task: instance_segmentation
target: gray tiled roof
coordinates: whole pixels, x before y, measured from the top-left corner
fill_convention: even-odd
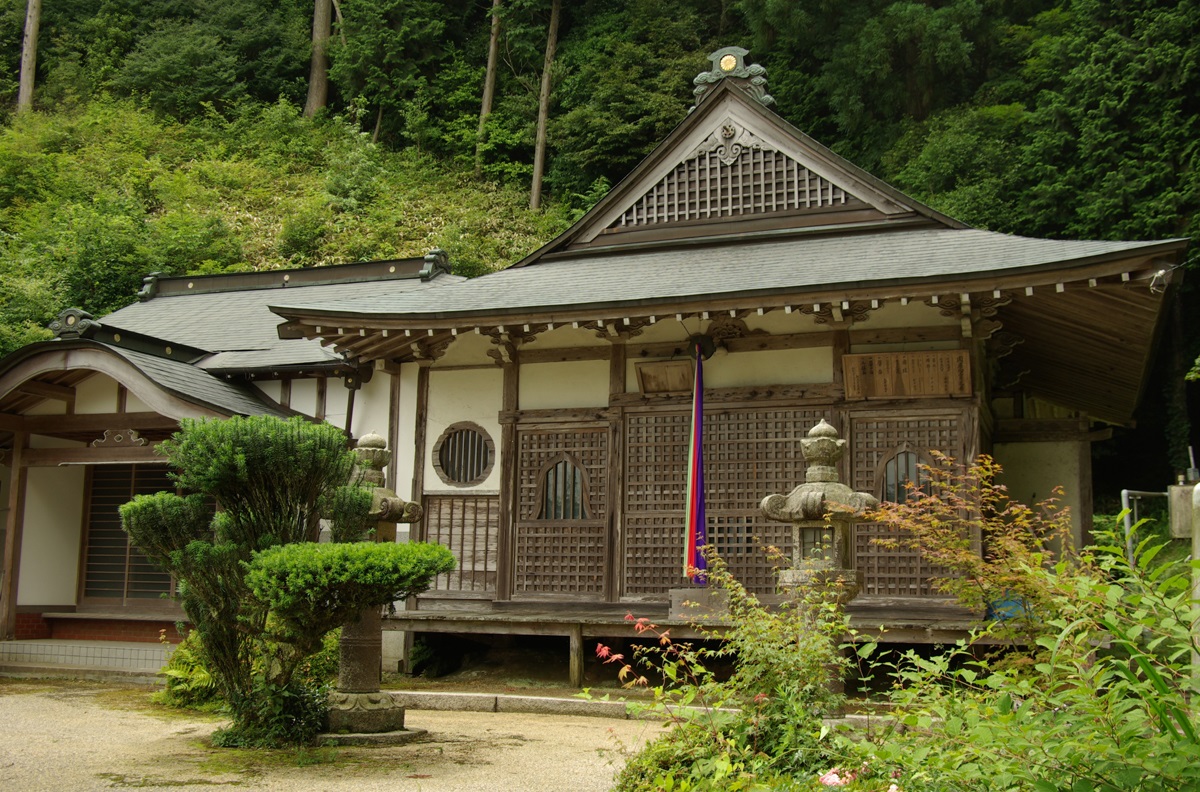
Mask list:
[[[237,361],[250,368],[277,365],[300,365],[339,360],[339,356],[314,341],[300,339],[281,341],[276,330],[282,320],[266,307],[275,302],[293,300],[352,304],[360,298],[397,298],[409,292],[427,289],[432,285],[415,278],[203,293],[158,297],[134,304],[101,318],[104,327],[135,332],[216,353],[241,352],[254,354],[223,357],[226,364]],[[440,275],[433,283],[464,280],[458,276]],[[201,366],[212,367],[207,359]],[[222,364],[221,369],[235,366]]]
[[[669,302],[673,300],[761,293],[787,293],[977,278],[1047,268],[1064,269],[1075,263],[1171,244],[1167,242],[1078,241],[1034,239],[979,230],[938,227],[851,234],[798,236],[782,239],[621,252],[542,259],[533,266],[513,268],[460,283],[446,283],[423,290],[365,296],[350,301],[323,294],[319,300],[306,300],[301,293],[273,293],[271,304],[280,314],[315,312],[334,316],[358,314],[432,318],[610,305]]]
[[[255,415],[260,414],[287,415],[286,411],[271,407],[248,386],[228,382],[186,363],[109,345],[104,346],[124,358],[162,388],[190,402],[208,405],[232,414]]]

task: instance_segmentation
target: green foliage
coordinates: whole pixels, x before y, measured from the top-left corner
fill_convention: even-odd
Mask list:
[[[902,503],[884,502],[866,517],[891,530],[892,536],[875,542],[889,548],[901,547],[917,551],[942,573],[933,581],[939,591],[955,596],[963,605],[980,614],[1002,602],[1013,603],[1002,622],[1005,630],[1032,644],[1061,604],[1038,570],[1052,561],[1056,554],[1071,554],[1071,524],[1069,512],[1052,498],[1030,507],[1010,498],[1005,487],[996,481],[1003,468],[990,457],[983,454],[968,468],[933,450],[934,464],[920,465],[920,486],[909,482],[908,496]]]
[[[1127,562],[1122,539],[1115,532],[1101,531],[1098,545],[1085,551],[1077,564],[1031,569],[1055,599],[1055,613],[1037,642],[1043,654],[1033,671],[972,658],[966,645],[927,660],[911,653],[899,670],[895,701],[899,721],[910,728],[892,732],[862,749],[903,773],[903,787],[936,790],[1176,790],[1200,788],[1200,769],[1192,759],[1200,752],[1200,718],[1195,707],[1197,628],[1200,623],[1200,605],[1190,599],[1190,565],[1154,563],[1161,546],[1148,539],[1138,542],[1134,564]]]
[[[181,489],[202,493],[215,499],[221,508],[217,540],[231,542],[252,551],[316,538],[316,525],[329,494],[349,481],[356,460],[347,448],[345,435],[331,424],[310,422],[298,417],[284,421],[267,415],[214,420],[183,419],[182,430],[160,447],[176,471],[172,476]]]
[[[163,689],[154,693],[152,697],[156,702],[173,707],[202,708],[210,707],[220,700],[219,686],[203,661],[203,653],[198,632],[192,631],[186,634],[181,642],[175,646],[168,662],[161,672],[165,677]]]
[[[372,543],[309,543],[277,546],[257,554],[249,566],[246,582],[253,596],[271,609],[268,632],[274,639],[296,645],[309,636],[321,637],[328,631],[355,619],[367,608],[386,606],[424,591],[435,576],[453,569],[455,564],[451,551],[439,545]]]
[[[325,634],[368,605],[380,605],[421,589],[446,563],[447,551],[418,545],[362,546],[299,544],[314,536],[322,515],[361,535],[371,491],[348,484],[355,460],[342,433],[330,425],[260,416],[209,421],[183,420],[181,430],[161,446],[180,487],[194,494],[183,496],[167,493],[139,496],[120,508],[122,523],[135,544],[179,581],[179,601],[200,639],[179,662],[195,658],[214,679],[233,716],[233,725],[217,739],[223,745],[261,745],[308,741],[318,733],[325,714],[324,686],[304,660],[322,649]]]
[[[679,642],[643,618],[635,621],[638,632],[657,638],[657,645],[640,649],[631,664],[621,667],[620,675],[628,686],[652,686],[646,673],[661,677],[663,683],[652,687],[655,710],[671,720],[674,729],[648,745],[621,770],[615,789],[625,792],[667,789],[711,790],[775,788],[791,777],[824,772],[841,749],[822,719],[836,713],[843,700],[832,684],[841,679],[849,665],[839,646],[851,632],[833,589],[813,588],[799,602],[768,609],[731,576],[721,559],[710,556],[709,585],[728,595],[729,626],[721,649],[706,649]],[[722,681],[709,669],[715,659],[736,658],[736,669],[730,678]],[[602,647],[597,653],[608,662],[621,662],[625,659]]]

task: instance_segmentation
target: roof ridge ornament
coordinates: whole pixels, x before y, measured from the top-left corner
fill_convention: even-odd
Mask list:
[[[89,337],[102,326],[90,313],[78,308],[68,308],[60,313],[47,327],[53,333],[56,339],[75,339],[83,337]]]
[[[695,105],[690,110],[698,106],[713,85],[725,79],[730,79],[765,107],[774,104],[774,98],[766,93],[766,68],[759,64],[746,64],[745,57],[750,51],[735,45],[716,50],[708,56],[712,64],[712,70],[699,74],[694,80]]]
[[[434,248],[424,256],[424,265],[419,274],[421,281],[427,281],[435,277],[440,271],[450,275],[452,271],[447,252],[439,248]]]

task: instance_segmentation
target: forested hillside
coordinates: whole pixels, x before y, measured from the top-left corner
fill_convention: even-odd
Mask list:
[[[40,336],[47,320],[69,304],[101,314],[130,301],[143,275],[320,264],[419,254],[436,245],[447,249],[458,272],[477,273],[509,263],[561,229],[623,175],[684,117],[691,102],[691,78],[708,67],[706,53],[736,43],[765,67],[778,113],[841,154],[932,206],[976,226],[1021,234],[1083,238],[1162,238],[1195,234],[1200,203],[1200,5],[1194,2],[1066,0],[412,0],[0,0],[0,353]],[[1147,420],[1170,413],[1171,462],[1186,467],[1186,392],[1182,376],[1196,356],[1195,289],[1186,287],[1167,330]],[[27,8],[41,5],[31,111],[17,112]],[[545,111],[544,177],[539,166],[539,107]],[[527,209],[535,180],[544,192],[541,209]],[[488,85],[494,86],[490,112],[480,113]]]

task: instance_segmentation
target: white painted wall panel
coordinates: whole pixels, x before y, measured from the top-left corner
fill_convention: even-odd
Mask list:
[[[76,385],[76,393],[75,412],[81,414],[113,413],[117,411],[117,405],[118,383],[106,375],[96,374]]]
[[[83,500],[86,469],[82,466],[29,468],[28,473],[17,598],[17,605],[72,605],[76,603],[79,559],[83,514]]]
[[[520,376],[519,409],[557,409],[591,407],[606,407],[608,403],[609,379],[609,362],[605,360],[593,360],[521,365]]]
[[[290,404],[291,408],[307,416],[315,416],[317,403],[317,381],[313,379],[294,379],[292,383]]]
[[[454,487],[443,483],[432,464],[433,447],[446,428],[455,423],[469,421],[477,424],[487,432],[493,441],[497,455],[500,450],[500,429],[498,414],[502,406],[503,372],[499,367],[445,371],[431,370],[429,401],[427,416],[424,482],[425,492],[469,492],[475,494],[500,491],[500,465],[494,463],[487,479],[475,487],[468,488]]]

